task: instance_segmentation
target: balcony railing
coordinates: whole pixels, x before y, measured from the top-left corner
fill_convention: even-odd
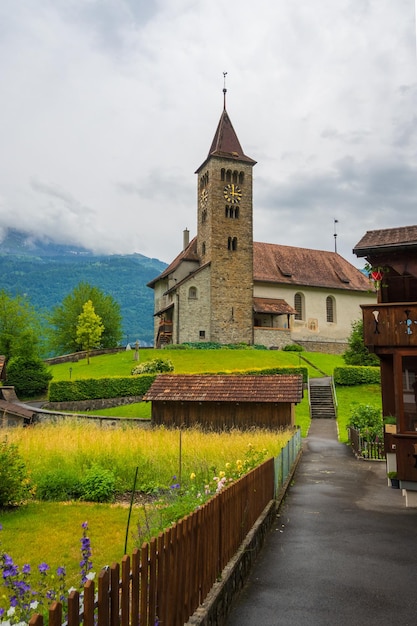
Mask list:
[[[369,347],[378,346],[409,347],[417,347],[417,302],[412,303],[391,303],[367,305],[362,305],[364,333],[364,339],[365,345]]]

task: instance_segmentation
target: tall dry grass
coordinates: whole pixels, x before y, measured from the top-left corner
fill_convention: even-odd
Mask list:
[[[116,477],[116,487],[119,492],[131,490],[136,468],[138,467],[138,489],[148,491],[158,488],[166,488],[171,484],[173,476],[181,473],[184,480],[193,472],[200,473],[213,467],[220,471],[227,462],[232,463],[245,456],[249,443],[257,450],[268,450],[268,456],[276,456],[291,436],[290,431],[273,432],[257,429],[244,432],[236,430],[222,433],[204,432],[198,429],[174,430],[163,428],[139,428],[127,425],[123,428],[104,428],[84,420],[74,420],[56,424],[40,425],[26,429],[11,429],[6,432],[9,441],[17,444],[35,484],[44,473],[52,473],[57,467],[81,478],[86,470],[95,465],[113,471]]]

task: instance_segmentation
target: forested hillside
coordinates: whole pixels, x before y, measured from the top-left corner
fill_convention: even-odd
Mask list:
[[[51,242],[28,241],[27,236],[12,231],[0,245],[0,289],[5,289],[11,296],[22,295],[39,311],[47,311],[56,305],[82,281],[98,287],[104,292],[111,295],[120,305],[123,322],[123,340],[132,343],[138,340],[144,345],[152,345],[153,337],[153,291],[145,285],[167,266],[162,262],[139,254],[129,255],[94,255],[88,251],[55,244]]]

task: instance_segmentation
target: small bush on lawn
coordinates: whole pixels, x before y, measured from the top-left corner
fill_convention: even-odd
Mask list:
[[[305,350],[304,349],[301,345],[297,344],[288,344],[283,347],[282,350],[288,352],[302,352]]]
[[[150,361],[145,362],[139,365],[132,369],[132,375],[135,375],[147,373],[159,373],[170,372],[174,371],[174,366],[170,360],[165,360],[161,358],[157,358]]]
[[[20,505],[29,498],[31,497],[31,491],[28,473],[24,462],[19,452],[17,444],[9,443],[6,437],[0,444],[0,508],[3,507]]]
[[[93,466],[87,471],[82,483],[82,492],[81,499],[92,502],[101,502],[101,503],[113,501],[115,493],[115,476],[110,470],[97,466]]]
[[[38,500],[51,501],[67,501],[79,499],[82,494],[82,486],[80,480],[69,470],[62,468],[57,468],[52,471],[48,471],[41,474],[36,485],[36,496]]]
[[[383,423],[381,409],[375,406],[366,404],[359,404],[353,408],[351,415],[350,421],[348,425],[360,431],[361,437],[368,441],[375,441],[382,440],[383,436]]]

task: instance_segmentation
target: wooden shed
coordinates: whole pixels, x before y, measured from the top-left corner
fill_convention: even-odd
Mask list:
[[[36,417],[36,410],[22,405],[18,400],[13,386],[4,386],[0,388],[0,428],[4,428],[12,426],[27,426],[33,423]]]
[[[179,427],[191,427],[197,425],[207,429],[221,430],[234,428],[245,429],[256,427],[274,429],[294,426],[294,408],[303,398],[303,381],[300,375],[195,375],[180,375],[160,374],[142,399],[152,402],[152,424]]]

